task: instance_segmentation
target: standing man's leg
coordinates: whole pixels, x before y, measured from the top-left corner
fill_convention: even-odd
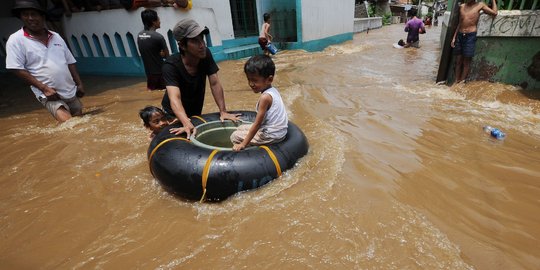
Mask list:
[[[55,113],[54,116],[58,122],[64,122],[70,119],[72,117],[71,113],[64,107],[62,106],[58,108]]]
[[[39,100],[58,122],[64,122],[68,120],[73,116],[77,116],[82,115],[82,104],[77,97],[74,97],[66,100],[48,101],[43,99]]]
[[[454,45],[453,52],[456,57],[455,66],[455,74],[454,72],[455,79],[454,84],[461,82],[464,78],[462,77],[463,73],[463,50],[464,50],[462,42],[463,42],[463,34],[459,32],[456,35],[456,37]]]
[[[472,57],[463,57],[462,63],[463,61],[463,67],[462,74],[461,78],[463,81],[467,79],[470,70],[470,66],[472,59]]]
[[[456,56],[455,69],[455,82],[453,83],[457,83],[461,82],[462,78],[462,74],[463,56],[460,54]]]

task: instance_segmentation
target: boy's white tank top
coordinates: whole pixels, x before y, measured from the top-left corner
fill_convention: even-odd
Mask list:
[[[272,87],[263,92],[262,94],[269,94],[272,98],[272,104],[266,113],[265,118],[261,126],[261,131],[265,134],[270,138],[276,139],[280,139],[284,137],[287,132],[288,122],[288,118],[286,110],[281,96],[276,88]],[[259,102],[257,102],[256,110],[258,113]]]

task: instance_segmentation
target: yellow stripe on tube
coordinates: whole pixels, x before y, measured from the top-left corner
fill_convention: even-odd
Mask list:
[[[261,146],[259,147],[267,151],[271,159],[274,163],[279,178],[280,175],[281,177],[282,172],[278,161],[277,158],[273,152],[266,146]]]
[[[189,141],[188,139],[179,137],[174,137],[176,138],[170,138],[163,141],[156,146],[152,151],[150,155],[148,161],[149,159],[149,165],[151,173],[154,177],[154,175],[151,163],[153,156],[160,147],[166,143],[174,140],[178,140]]]
[[[206,196],[206,187],[209,173],[211,162],[216,153],[220,151],[216,149],[212,151],[212,152],[209,156],[206,162],[203,170],[202,179],[202,184],[203,194],[200,200],[200,202],[203,202]]]
[[[204,123],[208,122],[203,118],[199,116],[193,116],[191,117],[196,118],[200,120]]]

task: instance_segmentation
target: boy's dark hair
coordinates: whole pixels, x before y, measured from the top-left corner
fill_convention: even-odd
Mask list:
[[[158,20],[158,15],[156,11],[151,9],[146,9],[141,12],[141,18],[144,25],[144,30],[149,30],[152,26],[153,22]]]
[[[139,115],[140,117],[143,121],[145,126],[149,126],[151,116],[155,113],[159,113],[163,115],[165,115],[164,111],[161,109],[157,107],[153,106],[147,106],[145,107],[139,111]]]
[[[410,9],[409,12],[409,16],[412,17],[416,16],[417,14],[417,10],[415,9]]]
[[[271,15],[268,13],[264,13],[263,16],[264,22],[266,22],[270,19]]]
[[[248,59],[244,66],[244,72],[247,74],[256,74],[261,76],[265,78],[275,75],[275,65],[273,61],[270,56],[266,55],[256,55]]]

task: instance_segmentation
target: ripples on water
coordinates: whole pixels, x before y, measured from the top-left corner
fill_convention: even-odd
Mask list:
[[[540,237],[538,213],[540,142],[539,95],[512,86],[485,82],[473,82],[450,87],[434,85],[438,55],[438,29],[434,28],[422,37],[420,50],[394,50],[391,45],[404,36],[401,24],[356,35],[352,42],[331,46],[321,52],[283,51],[274,58],[277,68],[275,85],[281,92],[291,120],[301,127],[310,142],[309,154],[298,162],[297,166],[263,188],[238,194],[220,203],[189,202],[166,193],[150,174],[146,157],[148,134],[137,115],[138,110],[146,105],[159,105],[163,92],[144,92],[144,78],[85,78],[88,96],[83,99],[87,114],[57,126],[32,97],[2,92],[1,117],[3,154],[0,158],[4,174],[0,183],[2,243],[0,247],[0,264],[7,268],[87,268],[230,269],[259,267],[265,269],[475,269],[534,269],[540,260],[537,244]],[[253,109],[258,96],[249,91],[242,69],[244,60],[221,62],[220,78],[225,86],[228,110]],[[502,128],[509,135],[505,141],[495,141],[481,131],[485,123]],[[217,109],[209,94],[204,108],[208,113]],[[30,91],[19,83],[10,81],[22,92]]]

